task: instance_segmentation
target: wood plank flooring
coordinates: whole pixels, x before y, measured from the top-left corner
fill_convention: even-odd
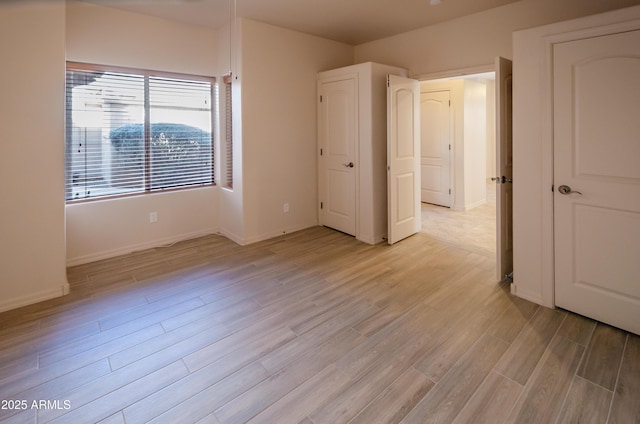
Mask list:
[[[316,227],[245,247],[213,235],[68,269],[72,292],[68,296],[0,314],[0,423],[303,423],[310,424],[331,423],[640,423],[640,337],[565,311],[545,309],[510,295],[508,288],[495,283],[493,253],[422,232],[393,246],[369,246],[331,229]]]

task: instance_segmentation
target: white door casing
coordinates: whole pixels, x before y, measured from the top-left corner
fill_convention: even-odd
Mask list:
[[[356,235],[356,176],[357,110],[357,75],[343,79],[320,83],[319,124],[319,196],[320,200],[319,219],[321,225],[327,226],[351,235]]]
[[[554,68],[554,183],[555,301],[556,305],[633,332],[640,335],[640,163],[640,30],[554,44],[553,50]]]
[[[421,147],[420,151],[421,173],[421,201],[447,207],[451,207],[451,186],[450,182],[451,162],[451,136],[450,91],[431,91],[420,93],[420,109]]]
[[[496,243],[497,280],[500,281],[513,272],[513,190],[512,117],[512,61],[498,56],[496,60],[496,143]]]
[[[388,243],[393,244],[418,232],[421,226],[420,187],[420,119],[419,104],[420,94],[419,81],[397,76],[389,75],[387,88],[387,173],[388,207]]]

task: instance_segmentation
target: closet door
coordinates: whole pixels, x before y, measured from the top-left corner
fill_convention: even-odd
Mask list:
[[[357,77],[355,76],[339,80],[320,82],[319,113],[319,195],[320,205],[319,216],[320,224],[343,232],[352,235],[356,236],[356,175],[357,107],[356,95]]]

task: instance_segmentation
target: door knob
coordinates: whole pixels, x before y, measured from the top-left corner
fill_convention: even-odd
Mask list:
[[[503,176],[501,177],[491,177],[491,180],[494,181],[499,184],[501,183],[503,184],[507,183],[511,183],[514,181],[510,178],[505,177],[507,176]]]
[[[562,194],[564,195],[575,194],[573,193],[577,194],[582,195],[582,193],[578,191],[573,191],[570,186],[565,185],[561,185],[558,187],[558,191]]]
[[[344,166],[348,168],[352,168],[354,167],[354,163],[353,162],[348,162],[350,163],[346,164],[347,163],[343,164]]]

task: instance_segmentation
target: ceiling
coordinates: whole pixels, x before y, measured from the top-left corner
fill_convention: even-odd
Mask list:
[[[96,4],[217,29],[229,21],[230,16],[243,17],[278,26],[354,45],[383,38],[518,1],[519,0],[441,0],[440,4],[430,6],[430,0],[83,0]]]

